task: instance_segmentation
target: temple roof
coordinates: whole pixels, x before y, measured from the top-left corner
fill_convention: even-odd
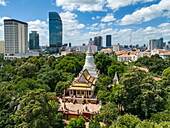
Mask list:
[[[97,79],[91,76],[86,68],[79,76],[79,77],[76,78],[72,83],[69,88],[69,90],[93,90],[95,87],[95,85],[97,81]]]

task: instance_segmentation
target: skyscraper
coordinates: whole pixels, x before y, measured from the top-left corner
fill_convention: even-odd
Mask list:
[[[62,45],[62,21],[58,13],[54,12],[49,12],[49,38],[50,48],[50,52],[58,52],[60,46],[61,47]]]
[[[5,53],[7,54],[24,53],[28,52],[28,25],[27,23],[12,19],[7,19],[5,20],[4,21],[4,29],[5,45]]]
[[[94,39],[94,45],[99,46],[99,47],[102,46],[102,37],[100,36],[96,37]]]
[[[35,49],[39,49],[39,33],[38,35],[37,31],[32,31],[29,35],[29,49],[31,50]]]
[[[111,47],[111,35],[106,35],[106,47]]]
[[[165,45],[163,41],[163,38],[159,38],[161,39],[153,39],[149,41],[149,49],[148,47],[149,50],[158,49],[163,49],[163,48]]]

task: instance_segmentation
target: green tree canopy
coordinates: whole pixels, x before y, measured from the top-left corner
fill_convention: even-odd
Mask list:
[[[133,69],[131,70],[130,70],[126,73],[123,76],[120,81],[121,81],[121,84],[124,85],[122,89],[118,91],[117,96],[117,101],[118,103],[123,105],[125,109],[125,112],[131,113],[132,114],[137,115],[141,118],[147,118],[151,116],[151,113],[155,113],[161,111],[164,107],[165,102],[164,101],[164,92],[159,84],[148,74],[144,71],[137,69]]]
[[[48,128],[56,127],[56,123],[57,121],[56,116],[56,112],[57,108],[55,107],[54,109],[49,102],[50,101],[55,101],[54,97],[53,99],[53,94],[48,93],[44,90],[38,89],[40,90],[32,91],[28,92],[26,95],[24,95],[18,107],[18,109],[12,117],[13,118],[16,125],[16,127],[22,127],[33,128],[33,127],[37,128],[41,128],[42,126]]]
[[[109,101],[106,105],[102,106],[101,110],[100,111],[99,117],[105,124],[110,125],[114,122],[113,121],[117,119],[118,114],[119,110],[118,112],[118,107],[115,103],[111,103]]]

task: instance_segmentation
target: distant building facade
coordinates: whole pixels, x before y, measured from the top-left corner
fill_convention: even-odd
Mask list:
[[[5,48],[5,44],[4,41],[0,41],[0,54],[4,54],[5,49],[4,51]]]
[[[99,47],[103,46],[102,45],[102,37],[100,36],[96,37],[94,39],[94,45],[98,46]]]
[[[113,51],[120,51],[120,45],[113,45]]]
[[[11,54],[20,53],[24,53],[28,52],[28,25],[27,23],[12,19],[8,19],[4,20],[4,29],[5,45],[5,54]]]
[[[161,39],[153,39],[149,41],[148,50],[161,49],[163,49],[165,45],[164,41],[163,43],[163,38],[159,38]]]
[[[39,33],[38,35],[37,31],[32,31],[29,35],[29,48],[30,50],[39,49]]]
[[[106,47],[111,47],[111,35],[106,35]]]
[[[62,30],[63,32],[62,27],[62,21],[58,13],[56,12],[49,12],[49,38],[50,48],[50,52],[58,52],[59,49],[62,45]]]

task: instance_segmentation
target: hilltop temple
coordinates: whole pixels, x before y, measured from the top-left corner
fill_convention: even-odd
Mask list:
[[[88,98],[92,98],[96,87],[97,78],[99,77],[99,69],[98,71],[94,62],[94,58],[92,54],[91,46],[89,44],[88,50],[86,54],[85,66],[84,64],[82,71],[80,72],[78,77],[74,79],[74,80],[67,90],[68,93],[70,97],[76,97],[81,98],[83,97]]]

